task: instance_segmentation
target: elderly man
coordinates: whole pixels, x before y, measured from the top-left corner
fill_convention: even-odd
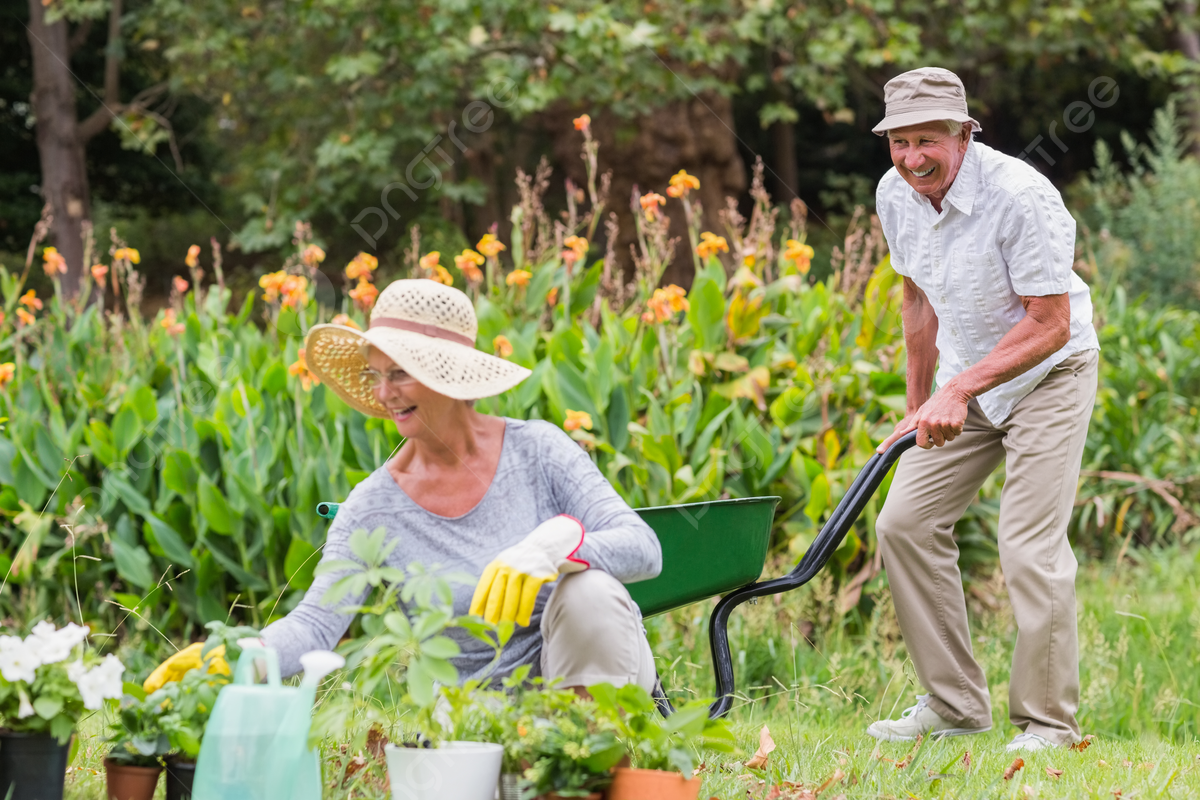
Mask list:
[[[1075,224],[1054,187],[1027,164],[972,140],[980,125],[968,115],[964,88],[957,75],[940,68],[921,68],[896,77],[885,86],[886,116],[874,132],[887,135],[894,168],[878,183],[877,206],[895,270],[904,277],[903,318],[907,356],[907,413],[880,449],[916,429],[918,447],[902,456],[876,527],[899,624],[925,694],[898,719],[873,722],[867,733],[885,741],[978,733],[992,728],[990,697],[984,674],[973,654],[953,528],[987,477],[1003,460],[1006,465],[998,534],[1000,558],[1018,629],[1010,679],[1009,718],[1021,730],[1007,749],[1032,750],[1078,741],[1079,678],[1074,581],[1077,565],[1066,536],[1097,382],[1099,348],[1088,287],[1073,272]]]

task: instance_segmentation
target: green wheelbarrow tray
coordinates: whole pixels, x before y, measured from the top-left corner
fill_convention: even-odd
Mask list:
[[[626,585],[646,618],[719,595],[724,595],[712,613],[709,630],[718,697],[710,709],[710,716],[723,716],[731,709],[735,683],[727,629],[729,615],[738,605],[758,597],[790,591],[807,583],[824,567],[901,454],[915,445],[915,431],[895,442],[885,453],[871,456],[796,567],[784,577],[758,582],[765,564],[774,514],[779,497],[755,497],[635,509],[659,537],[663,556],[662,572],[656,578]],[[324,502],[317,505],[318,515],[331,519],[337,514],[338,503]],[[670,713],[670,705],[663,696],[656,697],[663,712]]]

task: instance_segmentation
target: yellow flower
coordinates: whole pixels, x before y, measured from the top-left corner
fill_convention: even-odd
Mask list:
[[[719,252],[729,252],[729,248],[725,238],[714,234],[710,232],[703,232],[701,235],[701,240],[696,249],[696,253],[700,258],[705,259]]]
[[[371,273],[377,268],[378,264],[377,258],[364,252],[359,252],[346,267],[344,272],[347,279],[352,280],[358,280],[362,278],[371,279]]]
[[[313,384],[320,384],[321,382],[308,368],[306,362],[306,352],[305,348],[299,348],[297,355],[298,360],[289,366],[289,373],[294,376],[299,376],[304,391],[309,391]]]
[[[20,324],[25,326],[32,325],[36,322],[36,317],[24,308],[18,308],[16,313]]]
[[[140,264],[140,254],[135,248],[123,247],[114,251],[113,256],[114,260],[125,260],[133,264]]]
[[[354,300],[356,304],[364,313],[369,311],[373,306],[380,291],[371,283],[364,278],[359,280],[357,287],[349,292],[349,296]]]
[[[160,324],[171,336],[177,336],[186,330],[185,324],[177,321],[175,308],[167,308],[164,312],[164,317]]]
[[[563,424],[563,429],[568,432],[579,429],[592,430],[593,426],[592,418],[588,412],[566,409],[566,419]]]
[[[571,265],[583,258],[587,253],[589,246],[587,239],[577,236],[570,236],[564,242],[566,249],[562,252],[561,256],[564,262]]]
[[[659,213],[658,208],[665,204],[665,198],[655,192],[651,192],[638,199],[648,221],[652,221],[656,219]]]
[[[468,281],[473,284],[481,282],[484,277],[483,272],[478,268],[485,263],[485,259],[483,255],[471,249],[464,249],[461,254],[455,257],[455,265],[464,275]]]
[[[45,247],[43,253],[44,265],[44,269],[47,275],[53,277],[59,274],[66,274],[68,268],[64,257],[59,253],[55,247]]]
[[[13,379],[15,374],[15,362],[7,362],[0,365],[0,389],[2,389],[8,385]]]
[[[90,271],[93,278],[103,289],[106,285],[106,277],[109,271],[109,267],[100,263],[98,263],[91,266]]]
[[[348,315],[344,313],[340,313],[332,318],[331,324],[340,325],[352,328],[356,330],[362,330],[360,326]]]
[[[310,267],[314,267],[325,259],[326,254],[321,248],[314,244],[307,245],[301,255],[301,258],[304,264]]]
[[[786,248],[783,255],[785,259],[792,260],[800,274],[804,275],[809,272],[811,265],[811,261],[814,255],[814,251],[812,247],[797,240],[793,239],[786,240]]]
[[[437,251],[432,251],[419,259],[419,265],[423,270],[432,271],[439,265],[440,257],[440,253]]]
[[[670,197],[681,198],[686,196],[690,190],[698,190],[700,187],[699,179],[689,174],[685,170],[681,170],[670,178],[667,193]]]
[[[35,290],[31,289],[19,298],[19,303],[33,309],[39,310],[43,309],[43,302],[38,298],[36,296]]]
[[[743,265],[749,268],[753,268],[756,262],[756,258],[753,254],[749,254],[743,257]]]
[[[189,285],[188,281],[180,276],[176,276],[172,279],[174,287],[181,295],[187,292]]]
[[[447,269],[439,264],[434,266],[434,274],[431,279],[447,286],[453,286],[453,278]]]
[[[578,131],[586,131],[590,129],[591,119],[589,115],[585,113],[573,120],[574,128]]]
[[[502,358],[506,358],[511,355],[513,351],[513,347],[509,339],[503,335],[497,335],[493,340],[494,354]]]
[[[264,301],[268,303],[273,303],[278,299],[280,291],[285,281],[288,277],[287,273],[283,271],[278,271],[273,273],[269,273],[260,277],[259,286],[264,289]]]
[[[531,273],[525,270],[515,270],[506,276],[506,284],[510,286],[517,285],[515,286],[526,287],[531,277]]]
[[[194,244],[189,247],[185,260],[185,264],[190,268],[193,269],[198,266],[198,260],[200,252],[200,247]]]
[[[477,251],[487,257],[495,257],[507,247],[499,241],[493,233],[486,233],[477,244],[476,249]]]

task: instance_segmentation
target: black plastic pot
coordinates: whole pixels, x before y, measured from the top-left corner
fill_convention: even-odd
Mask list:
[[[70,749],[69,743],[60,745],[54,737],[43,734],[25,734],[2,732],[0,736],[0,798],[7,797],[11,800],[63,800],[65,775]]]
[[[165,765],[166,781],[166,800],[190,800],[196,766],[194,762],[183,762],[168,760]]]

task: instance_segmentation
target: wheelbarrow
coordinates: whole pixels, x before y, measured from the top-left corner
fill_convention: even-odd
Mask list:
[[[664,563],[659,577],[626,585],[645,618],[720,595],[724,595],[711,614],[709,632],[718,699],[710,706],[710,717],[722,717],[732,708],[735,678],[727,631],[728,619],[735,608],[752,599],[785,592],[804,586],[825,566],[901,454],[916,444],[915,430],[895,442],[883,454],[872,454],[797,565],[783,577],[759,581],[766,559],[778,496],[754,497],[634,509],[659,536]],[[316,506],[319,516],[334,519],[339,503],[323,502]],[[655,698],[664,714],[671,713],[671,705],[659,691]]]

